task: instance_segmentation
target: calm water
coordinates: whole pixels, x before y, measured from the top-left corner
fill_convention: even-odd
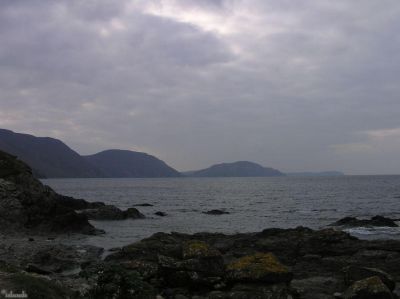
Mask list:
[[[106,231],[106,235],[87,238],[85,242],[108,248],[127,244],[160,231],[169,232],[174,231],[191,233],[203,231],[232,233],[258,231],[270,227],[290,228],[301,225],[313,228],[320,228],[344,216],[370,217],[377,214],[400,219],[400,176],[344,176],[340,177],[290,177],[268,178],[180,178],[150,179],[50,179],[42,181],[62,194],[94,201],[102,201],[124,209],[140,203],[151,203],[154,207],[137,207],[148,219],[119,221],[93,221],[93,225]],[[356,236],[369,238],[381,237],[400,238],[400,230],[391,228],[371,229],[360,228],[350,231]],[[231,214],[216,216],[201,213],[211,209],[223,209]],[[167,212],[168,217],[158,217],[153,214],[157,211]]]

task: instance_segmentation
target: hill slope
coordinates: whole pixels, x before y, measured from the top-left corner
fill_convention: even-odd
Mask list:
[[[169,166],[164,162],[151,155],[144,153],[125,150],[108,150],[93,155],[85,156],[84,157],[88,162],[96,166],[103,173],[108,177],[114,177],[118,178],[129,177],[178,177],[182,175],[179,172]]]
[[[196,171],[186,172],[186,176],[201,177],[259,177],[280,176],[284,176],[284,174],[278,170],[271,168],[264,167],[258,164],[252,162],[244,161],[237,161],[239,162],[217,164],[205,169]]]
[[[70,177],[97,177],[102,176],[101,172],[94,166],[62,142],[60,140],[47,137],[37,137],[26,134],[15,133],[8,130],[0,129],[0,149],[14,155],[32,167],[35,176],[40,177],[65,178]]]

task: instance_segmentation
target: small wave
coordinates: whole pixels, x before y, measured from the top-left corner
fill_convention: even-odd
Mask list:
[[[400,230],[399,228],[389,227],[358,227],[354,228],[344,229],[344,231],[349,233],[353,235],[398,235],[400,234]]]

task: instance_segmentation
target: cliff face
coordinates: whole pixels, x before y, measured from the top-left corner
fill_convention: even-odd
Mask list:
[[[14,230],[25,230],[48,231],[62,233],[75,232],[89,234],[95,233],[95,229],[88,221],[86,216],[78,214],[72,209],[63,204],[60,200],[63,196],[59,195],[49,188],[33,177],[31,168],[27,165],[15,157],[0,150],[0,226],[3,231]]]

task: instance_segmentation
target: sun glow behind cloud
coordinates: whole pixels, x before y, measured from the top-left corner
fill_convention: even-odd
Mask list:
[[[202,30],[209,31],[223,35],[232,34],[238,31],[238,28],[232,20],[232,16],[225,14],[219,14],[210,10],[203,9],[199,7],[192,7],[189,9],[183,9],[174,1],[163,1],[158,3],[150,3],[145,7],[144,12],[155,16],[173,19],[180,22],[192,24]]]

